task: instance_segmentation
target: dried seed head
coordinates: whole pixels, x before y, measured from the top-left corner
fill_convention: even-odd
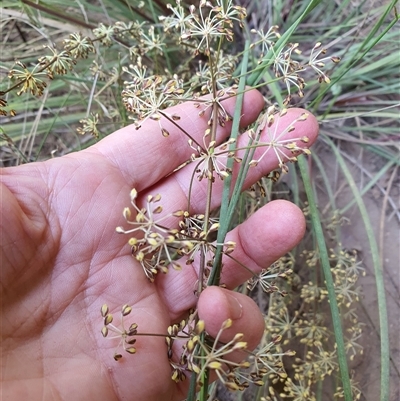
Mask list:
[[[132,247],[136,246],[138,242],[137,238],[132,237],[128,240],[128,244]]]
[[[309,115],[308,113],[301,113],[303,114],[299,117],[298,121],[306,121]]]
[[[126,348],[125,351],[131,354],[135,354],[136,352],[136,348],[134,347],[128,347],[130,348]]]
[[[182,270],[182,266],[178,263],[177,262],[173,262],[172,265],[173,269],[178,271]],[[166,271],[167,273],[167,268]]]
[[[213,361],[211,362],[207,365],[210,369],[218,370],[221,370],[222,368],[222,364],[220,362],[216,361]]]
[[[124,316],[126,316],[130,314],[132,310],[132,308],[131,307],[127,305],[123,305],[122,307],[121,314]]]
[[[183,210],[179,210],[175,212],[174,211],[173,216],[178,217],[183,217],[185,213]]]
[[[201,334],[205,329],[205,322],[203,320],[199,320],[196,325],[194,331],[197,335]]]
[[[132,323],[129,328],[127,334],[128,336],[132,336],[136,334],[137,332],[138,325],[136,323]]]
[[[163,209],[161,205],[157,206],[153,211],[153,213],[157,214],[161,213]]]
[[[131,212],[129,208],[127,207],[125,207],[123,211],[123,215],[126,220],[129,220],[131,216]]]
[[[179,375],[180,371],[178,369],[174,369],[176,370],[173,370],[171,377],[172,380],[177,383],[180,381]]]
[[[133,188],[130,193],[130,198],[132,203],[136,198],[138,194],[137,190]]]
[[[219,229],[220,224],[218,223],[213,223],[209,229],[209,232],[215,231]]]
[[[233,323],[232,319],[227,319],[227,320],[223,322],[221,329],[223,330],[227,329],[231,327]]]
[[[240,341],[244,336],[244,334],[242,333],[237,333],[234,337],[232,341],[235,342]]]
[[[113,315],[111,314],[107,314],[104,319],[104,325],[106,326],[112,322],[113,320]]]
[[[232,348],[232,350],[243,350],[247,348],[247,342],[237,342]]]
[[[280,335],[277,336],[272,339],[272,341],[275,345],[276,344],[280,343],[282,339],[282,336]]]
[[[109,309],[107,304],[103,304],[101,308],[101,313],[102,317],[104,317],[108,314],[109,310]]]
[[[195,346],[195,342],[191,339],[187,341],[186,346],[188,352],[191,353],[193,350]]]
[[[224,170],[222,170],[218,173],[218,177],[219,176],[221,180],[223,180],[228,177],[229,177],[229,175],[228,171]]]
[[[199,366],[193,363],[191,365],[191,369],[194,373],[199,374],[201,370]]]
[[[229,389],[227,390],[235,391],[239,391],[239,386],[234,382],[227,382],[223,384],[225,385],[225,387]]]

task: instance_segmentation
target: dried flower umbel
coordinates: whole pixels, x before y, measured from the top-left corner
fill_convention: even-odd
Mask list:
[[[115,352],[114,353],[114,359],[117,361],[121,359],[122,355],[119,351],[119,347],[122,345],[124,351],[130,354],[136,353],[136,349],[133,345],[135,344],[136,340],[135,336],[137,333],[138,324],[134,323],[131,324],[128,329],[125,328],[124,321],[124,317],[128,316],[131,313],[132,309],[129,305],[123,305],[121,309],[120,315],[120,319],[121,329],[112,324],[113,320],[113,316],[109,311],[108,305],[104,304],[101,309],[101,314],[104,319],[104,325],[101,331],[103,337],[107,337],[112,339],[119,338],[120,340]],[[109,332],[114,333],[109,337]]]
[[[183,216],[184,211],[177,211],[171,214],[161,215],[163,208],[159,203],[161,199],[160,195],[152,196],[148,196],[146,200],[146,207],[140,209],[136,204],[137,192],[134,188],[130,193],[131,199],[131,204],[135,211],[132,213],[130,208],[125,208],[123,214],[127,223],[133,227],[126,230],[118,226],[116,230],[118,233],[129,234],[130,238],[128,242],[131,247],[132,254],[137,261],[141,264],[146,275],[150,281],[154,281],[154,277],[159,271],[167,273],[169,265],[179,271],[182,267],[173,257],[173,253],[184,254],[188,253],[195,246],[190,240],[180,238],[178,229],[168,229],[163,224],[164,221],[173,217],[179,218]]]
[[[288,139],[284,138],[286,134],[295,130],[295,124],[307,120],[308,114],[304,113],[284,129],[278,124],[274,124],[276,117],[273,107],[266,113],[256,131],[249,131],[249,136],[252,141],[252,146],[263,149],[263,153],[256,159],[250,161],[250,166],[257,166],[267,153],[272,150],[278,159],[279,165],[283,172],[288,173],[288,168],[285,162],[296,162],[298,154],[310,154],[310,151],[305,147],[300,147],[298,143],[308,144],[309,138],[305,136],[300,138]],[[264,142],[260,140],[261,132],[266,129],[267,138],[270,141]],[[288,109],[283,109],[279,114],[280,119],[281,118],[286,115]],[[292,155],[290,156],[284,151],[285,149],[290,151]]]
[[[327,306],[328,300],[325,287],[311,281],[302,284],[300,293],[295,292],[286,287],[289,295],[281,298],[275,291],[270,294],[268,314],[266,318],[267,333],[282,335],[282,345],[287,346],[297,344],[297,357],[288,365],[295,373],[283,381],[285,386],[278,396],[271,387],[267,400],[295,399],[302,400],[307,400],[315,398],[316,383],[332,378],[337,374],[338,366],[335,346],[331,339],[331,330],[330,323],[323,311]],[[346,348],[349,359],[353,359],[358,355],[362,354],[363,350],[359,343],[362,330],[354,305],[357,301],[359,294],[359,290],[356,285],[357,277],[363,274],[363,270],[354,252],[348,252],[331,249],[332,269],[341,304],[343,321],[348,323],[349,328],[346,332]],[[315,272],[319,259],[314,251],[306,251],[304,255],[307,267]],[[301,278],[297,276],[289,280],[276,277],[277,285],[289,284],[293,286],[299,286]],[[358,400],[360,396],[360,391],[352,379],[353,399]],[[349,279],[353,284],[351,291],[346,293],[351,298],[344,297],[340,298],[343,288],[349,288]],[[343,389],[339,388],[336,396],[342,395]]]

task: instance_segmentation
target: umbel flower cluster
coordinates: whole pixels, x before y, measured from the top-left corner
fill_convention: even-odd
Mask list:
[[[137,192],[134,188],[131,192],[131,204],[135,212],[133,214],[130,208],[126,207],[123,212],[126,222],[133,228],[125,229],[117,226],[116,232],[130,235],[128,243],[131,247],[132,256],[140,263],[147,278],[152,282],[158,272],[167,273],[169,268],[181,270],[182,266],[179,260],[185,257],[185,265],[192,264],[197,252],[203,251],[210,256],[213,252],[216,245],[209,242],[209,236],[218,229],[219,225],[215,219],[211,219],[211,224],[205,231],[204,215],[196,215],[190,216],[188,212],[179,210],[171,214],[163,214],[162,206],[156,204],[162,200],[160,195],[148,196],[146,200],[146,207],[139,209],[136,204]],[[233,251],[235,244],[231,241],[227,241],[224,247],[224,252],[228,254]],[[178,228],[167,229],[163,222],[173,219]]]

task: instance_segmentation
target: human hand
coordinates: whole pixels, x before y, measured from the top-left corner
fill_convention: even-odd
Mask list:
[[[197,303],[200,318],[204,320],[208,333],[215,336],[226,319],[233,318],[233,326],[223,334],[222,341],[228,341],[238,332],[243,332],[249,348],[255,348],[262,334],[264,323],[257,305],[249,298],[226,289],[210,286],[197,298],[194,293],[198,266],[186,266],[180,273],[172,270],[150,283],[145,276],[140,265],[131,257],[126,236],[115,234],[115,227],[125,224],[121,212],[129,203],[129,193],[133,187],[139,192],[139,202],[149,194],[161,194],[163,209],[170,212],[186,208],[188,190],[193,167],[189,165],[165,178],[193,152],[187,145],[187,138],[175,127],[166,123],[171,136],[163,138],[155,121],[148,121],[138,132],[131,126],[122,129],[86,150],[48,161],[1,170],[1,350],[2,400],[135,400],[139,401],[180,400],[186,397],[188,381],[176,384],[170,378],[171,372],[163,337],[138,337],[135,355],[126,357],[117,363],[112,358],[115,342],[104,340],[100,333],[101,326],[100,307],[104,303],[117,308],[126,303],[134,309],[129,317],[139,325],[139,332],[164,333],[170,324],[179,320]],[[230,233],[229,238],[237,243],[233,256],[255,271],[265,268],[296,245],[303,235],[305,227],[304,217],[297,207],[286,201],[273,201],[264,207]],[[190,103],[175,107],[182,119],[178,123],[200,141],[207,123]],[[242,123],[244,127],[255,120],[263,105],[262,96],[255,90],[245,94]],[[248,273],[227,258],[224,262],[223,281],[229,289],[248,279]],[[268,154],[257,167],[251,168],[246,185],[250,185],[277,166],[278,162],[274,154]],[[204,211],[206,180],[195,182],[191,200],[192,213]],[[317,136],[317,121],[311,116],[287,136],[308,136],[311,144]],[[213,207],[217,207],[223,186],[217,177],[213,191]],[[219,142],[228,135],[230,127],[228,122],[225,128],[218,127]],[[289,123],[302,112],[293,108],[284,119]],[[232,97],[224,102],[226,109],[232,113],[235,101]]]

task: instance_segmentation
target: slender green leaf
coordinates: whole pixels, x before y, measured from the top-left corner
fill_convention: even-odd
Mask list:
[[[319,256],[324,276],[329,299],[335,337],[337,348],[337,352],[345,401],[352,401],[352,394],[344,341],[343,332],[340,314],[336,298],[334,283],[330,267],[329,257],[317,206],[315,202],[314,195],[305,157],[301,155],[298,159],[298,163],[305,190],[309,204],[313,230],[318,246]]]

